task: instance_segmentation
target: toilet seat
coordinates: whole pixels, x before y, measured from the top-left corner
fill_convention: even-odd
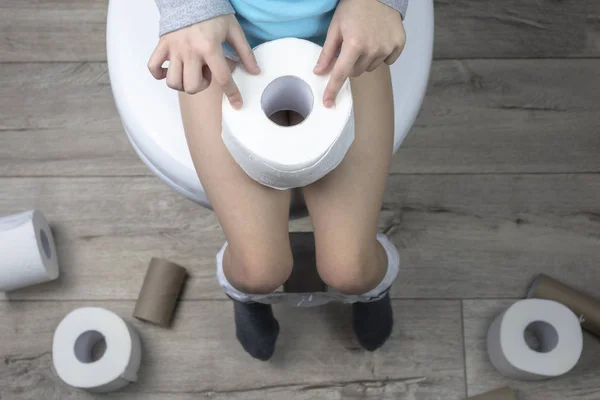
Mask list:
[[[147,62],[158,41],[158,30],[159,14],[154,2],[150,0],[110,0],[107,21],[107,57],[109,74],[115,102],[125,130],[137,154],[155,174],[171,187],[191,200],[211,209],[210,203],[198,178],[188,149],[181,119],[177,92],[167,87],[165,81],[156,81],[147,70]],[[410,0],[405,23],[407,43],[404,51],[397,62],[391,67],[395,108],[395,126],[394,151],[395,153],[412,126],[418,114],[426,91],[432,59],[434,19],[433,0]]]

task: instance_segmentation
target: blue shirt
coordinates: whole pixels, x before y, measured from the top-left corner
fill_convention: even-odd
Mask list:
[[[231,0],[232,5],[236,11],[236,16],[246,35],[252,48],[266,41],[287,37],[301,38],[314,41],[321,45],[324,43],[325,37],[336,7],[339,0]]]
[[[231,0],[231,4],[236,12],[236,17],[245,33],[251,48],[268,41],[286,37],[295,37],[310,40],[322,46],[325,40],[327,31],[339,0]],[[230,56],[235,53],[229,45],[224,44],[225,52]]]

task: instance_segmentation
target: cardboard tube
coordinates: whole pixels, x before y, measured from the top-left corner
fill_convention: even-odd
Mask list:
[[[563,284],[544,274],[540,274],[533,282],[527,296],[529,298],[535,298],[553,300],[563,304],[572,310],[579,318],[583,328],[600,337],[600,301],[573,289]]]
[[[493,391],[482,394],[472,397],[471,397],[466,400],[517,400],[515,394],[508,386],[504,388],[498,389]]]
[[[159,258],[152,258],[149,266],[139,295],[134,309],[133,316],[138,319],[143,321],[152,323],[169,328],[176,304],[178,298],[188,272],[181,266]]]

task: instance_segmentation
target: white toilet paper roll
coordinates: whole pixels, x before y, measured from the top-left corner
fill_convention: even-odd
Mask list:
[[[331,109],[324,107],[322,99],[330,75],[318,76],[312,72],[321,51],[321,47],[309,41],[295,38],[285,38],[268,42],[256,47],[254,53],[262,72],[257,76],[247,73],[240,64],[233,73],[233,77],[239,88],[245,104],[241,110],[234,110],[225,96],[223,100],[223,141],[235,160],[248,175],[261,184],[278,189],[286,189],[308,185],[323,177],[340,163],[354,139],[354,119],[352,95],[349,80],[345,82],[337,98],[335,108]],[[280,110],[293,110],[305,118],[301,123],[293,126],[280,126],[267,117]]]
[[[515,303],[495,319],[488,331],[487,344],[488,355],[492,363],[498,371],[506,377],[522,380],[540,380],[565,374],[575,366],[581,355],[583,343],[582,330],[577,316],[564,305],[550,300],[526,299]],[[533,349],[526,339],[529,335],[537,344]]]
[[[87,307],[77,309],[69,313],[60,323],[55,332],[53,342],[53,363],[59,377],[67,384],[73,387],[95,392],[110,392],[124,387],[128,384],[137,380],[137,373],[141,360],[141,343],[138,334],[134,328],[114,313],[102,308]],[[103,339],[107,345],[104,354],[95,362],[92,357],[93,347]]]
[[[44,215],[38,210],[29,211],[0,218],[0,292],[13,290],[56,279],[59,275],[58,259],[52,234]]]

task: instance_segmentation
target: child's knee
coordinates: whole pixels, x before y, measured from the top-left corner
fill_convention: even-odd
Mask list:
[[[378,278],[380,275],[374,251],[366,246],[361,246],[347,247],[342,244],[342,248],[334,246],[317,252],[317,267],[322,280],[330,287],[343,293],[348,294],[362,294],[372,289],[379,283]]]
[[[291,251],[287,252],[280,250],[268,249],[263,247],[259,248],[237,249],[230,251],[230,247],[228,247],[225,254],[223,267],[226,276],[230,284],[242,292],[256,294],[264,294],[271,293],[284,284],[291,274],[293,262]]]

